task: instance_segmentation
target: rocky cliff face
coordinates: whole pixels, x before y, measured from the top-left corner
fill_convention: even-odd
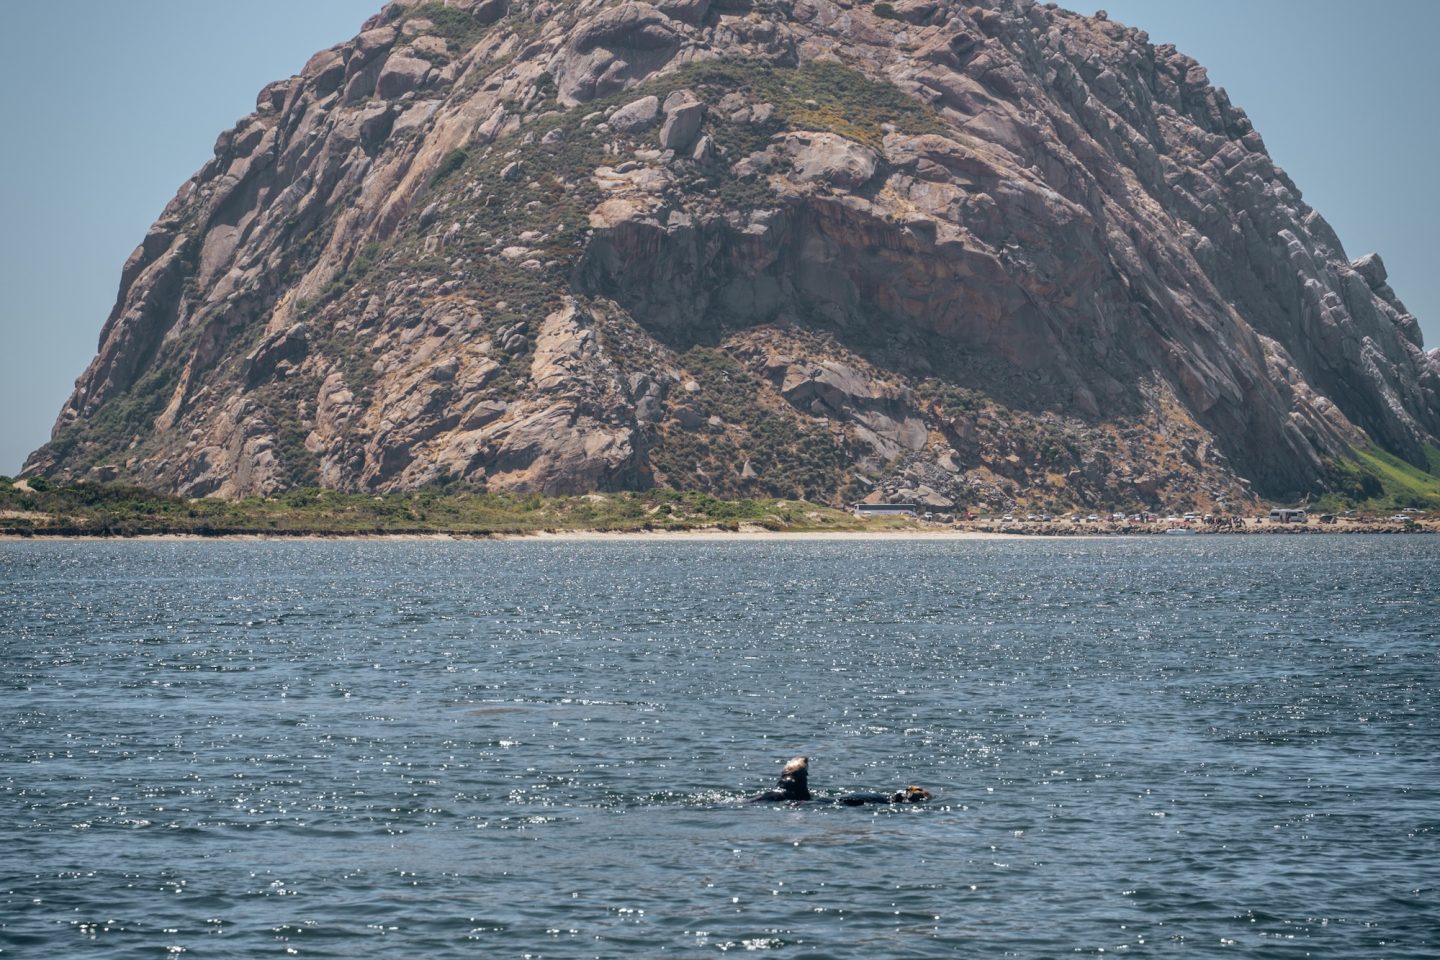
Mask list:
[[[914,497],[930,502],[1222,503],[1326,489],[1353,451],[1378,447],[1424,470],[1440,432],[1440,352],[1423,353],[1418,324],[1393,294],[1378,256],[1350,261],[1334,233],[1269,157],[1259,134],[1195,62],[1133,28],[1025,0],[657,0],[653,2],[456,0],[388,4],[353,41],[315,55],[300,74],[262,90],[256,112],[219,138],[213,160],[183,187],[124,267],[120,295],[92,362],[28,470],[57,476],[118,475],[189,495],[268,493],[299,484],[386,491],[457,481],[503,489],[569,492],[666,484],[727,494]]]

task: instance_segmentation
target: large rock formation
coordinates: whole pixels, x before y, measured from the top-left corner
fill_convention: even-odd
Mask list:
[[[1395,296],[1377,255],[1355,260],[1267,154],[1259,133],[1195,62],[1128,26],[1022,0],[656,0],[454,0],[388,4],[354,40],[315,55],[300,74],[262,90],[256,112],[219,138],[213,160],[182,188],[129,260],[97,353],[28,472],[80,478],[97,469],[189,495],[266,493],[301,484],[384,491],[459,481],[496,488],[566,492],[666,484],[730,494],[915,497],[931,502],[1217,503],[1324,490],[1353,451],[1379,447],[1423,470],[1440,430],[1440,353],[1424,354],[1417,323]]]

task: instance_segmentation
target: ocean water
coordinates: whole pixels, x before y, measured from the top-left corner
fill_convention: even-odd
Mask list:
[[[698,957],[750,951],[788,958],[1159,956],[1434,958],[1440,955],[1440,537],[1306,536],[1003,541],[66,542],[0,545],[0,957]],[[935,798],[926,806],[745,805],[794,754],[809,755],[817,794],[923,784]]]

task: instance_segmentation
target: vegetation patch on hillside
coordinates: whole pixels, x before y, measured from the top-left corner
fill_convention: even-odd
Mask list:
[[[558,497],[531,494],[436,490],[379,496],[306,488],[267,498],[189,500],[122,484],[83,483],[61,487],[35,477],[23,488],[8,481],[0,482],[0,534],[39,536],[232,535],[347,535],[450,534],[468,536],[568,531],[679,531],[711,528],[738,529],[741,523],[776,531],[849,530],[874,528],[847,513],[798,500],[768,499],[721,500],[706,493],[665,490]]]
[[[163,354],[137,382],[123,392],[106,400],[94,414],[71,423],[59,431],[49,445],[57,458],[71,463],[81,470],[87,470],[130,446],[139,447],[153,436],[155,429],[154,421],[172,397],[178,379],[180,362],[172,358],[176,349],[166,349]]]
[[[1330,461],[1328,481],[1332,490],[1316,502],[1324,509],[1352,508],[1378,510],[1440,507],[1440,449],[1427,444],[1425,450],[1430,469],[1425,471],[1375,446],[1355,451],[1354,458]]]
[[[395,5],[390,8],[390,17],[405,22],[413,20],[427,20],[435,26],[429,32],[455,44],[462,50],[469,49],[491,29],[491,25],[483,24],[468,10],[441,2],[428,2],[410,7]]]
[[[887,124],[899,133],[953,135],[933,108],[886,81],[873,79],[850,67],[834,62],[810,62],[798,68],[783,68],[769,62],[754,60],[722,60],[691,63],[660,82],[673,88],[694,87],[711,104],[730,91],[745,92],[753,101],[770,103],[775,109],[776,129],[829,131],[878,149],[882,146]]]
[[[699,346],[682,354],[680,360],[696,389],[685,394],[684,406],[700,425],[691,427],[676,423],[667,429],[659,446],[651,451],[651,460],[662,473],[676,477],[702,476],[711,491],[727,497],[756,492],[830,502],[846,485],[849,462],[855,451],[849,450],[846,436],[824,421],[800,417],[782,403],[773,408],[762,401],[767,386],[722,349]],[[741,474],[746,463],[750,464],[750,478]]]

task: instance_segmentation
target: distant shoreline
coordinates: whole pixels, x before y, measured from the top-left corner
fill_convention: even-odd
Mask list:
[[[560,539],[581,540],[832,539],[964,540],[1162,535],[1180,525],[1200,535],[1227,534],[1411,533],[1440,531],[1440,514],[1390,515],[1378,511],[1344,517],[1339,511],[1316,512],[1307,523],[1280,523],[1264,517],[1176,515],[1144,521],[1141,514],[1051,517],[1021,513],[976,518],[901,512],[863,514],[805,501],[774,498],[723,500],[704,493],[667,490],[557,496],[464,490],[379,495],[308,489],[245,499],[185,498],[121,484],[80,483],[64,486],[0,477],[0,540],[50,539],[245,540],[471,540]]]
[[[904,540],[937,541],[974,541],[1142,538],[1166,536],[1164,529],[1094,529],[1061,527],[1051,530],[949,526],[930,528],[860,530],[774,530],[746,523],[737,529],[714,527],[645,530],[551,529],[493,532],[441,531],[259,531],[203,533],[158,531],[111,533],[44,531],[0,531],[0,542],[48,541],[243,542],[288,541],[424,542],[601,541],[660,542],[699,541],[881,541]],[[1194,530],[1196,536],[1405,535],[1440,533],[1435,523],[1404,527],[1392,524],[1350,524],[1343,526],[1296,525],[1285,527],[1274,525],[1218,530]]]

